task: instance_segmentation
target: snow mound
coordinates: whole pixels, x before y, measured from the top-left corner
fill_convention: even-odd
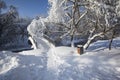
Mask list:
[[[94,51],[98,51],[103,50],[109,48],[109,44],[110,40],[99,40],[99,41],[92,43],[88,49],[88,52],[90,50]],[[112,46],[113,49],[119,47],[120,47],[120,37],[116,37],[118,38],[113,39]]]
[[[18,61],[17,57],[13,56],[12,55],[10,52],[4,51],[0,53],[0,76],[1,74],[5,74],[9,71],[12,71],[10,70],[16,68],[19,64],[18,65]]]

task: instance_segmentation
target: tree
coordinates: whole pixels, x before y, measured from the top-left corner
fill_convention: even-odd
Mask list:
[[[2,0],[0,0],[0,36],[1,36],[2,32],[3,25],[2,27],[1,23],[4,21],[1,20],[2,18],[1,14],[1,10],[7,8],[6,3]]]
[[[89,10],[88,12],[91,12],[90,15],[88,15],[88,20],[92,20],[91,21],[94,25],[90,32],[90,34],[87,42],[84,46],[84,47],[86,50],[89,46],[92,40],[93,40],[97,37],[104,37],[105,35],[108,36],[107,34],[111,33],[114,34],[114,30],[117,26],[119,23],[116,22],[118,15],[118,10],[115,10],[118,8],[116,8],[118,5],[118,0],[103,0],[103,1],[101,0],[101,2],[98,0],[96,1],[92,0],[94,1],[89,1],[89,4],[88,9],[89,7],[88,11]],[[95,16],[93,17],[89,17],[90,16]],[[111,36],[112,38],[114,37],[112,36]],[[92,14],[93,13],[95,14]]]
[[[56,0],[57,1],[52,0],[53,3],[58,5],[56,6],[52,6],[51,10],[57,9],[61,11],[58,11],[61,16],[57,17],[57,18],[61,20],[62,17],[62,21],[53,24],[61,25],[62,28],[64,28],[63,35],[60,36],[60,38],[66,37],[66,36],[70,35],[71,37],[71,45],[73,45],[74,41],[74,35],[78,35],[78,34],[83,36],[84,35],[89,34],[88,40],[84,46],[85,50],[86,49],[88,48],[90,44],[95,38],[100,37],[108,36],[108,34],[113,33],[113,31],[118,23],[116,21],[119,14],[119,1],[117,0],[64,0],[60,1]],[[57,12],[56,10],[56,14],[52,14],[57,16]]]
[[[50,8],[48,12],[49,16],[48,14],[48,18],[49,22],[59,23],[60,22],[64,22],[64,15],[65,17],[64,11],[64,7],[63,2],[66,0],[48,0],[49,4],[50,4]]]
[[[1,15],[1,10],[4,9],[8,8],[7,7],[6,3],[2,0],[0,0],[0,13]]]
[[[76,0],[52,0],[52,8],[50,8],[50,12],[51,12],[49,16],[53,18],[51,15],[56,16],[57,22],[52,22],[55,24],[60,26],[58,27],[64,28],[60,30],[62,30],[63,31],[59,31],[60,29],[58,29],[58,33],[59,32],[60,32],[64,35],[62,35],[57,39],[61,39],[67,36],[71,36],[71,46],[75,45],[73,44],[74,42],[74,35],[80,32],[78,29],[81,27],[84,27],[79,25],[84,21],[81,21],[82,18],[85,17],[86,13],[87,15],[87,11],[83,10],[84,11],[80,10],[84,7],[85,8],[84,6],[88,4],[82,3],[82,4],[80,3],[85,1],[83,0],[84,1]],[[55,21],[53,20],[55,19],[51,20],[51,21]]]
[[[8,13],[12,15],[15,20],[17,19],[18,20],[19,19],[19,15],[18,11],[16,7],[12,5],[11,6],[10,4]]]
[[[41,34],[45,35],[43,34],[47,35],[51,37],[52,35],[52,39],[55,38],[54,42],[55,41],[57,40],[59,41],[63,38],[70,36],[71,38],[71,46],[74,46],[74,36],[78,35],[81,36],[86,36],[87,34],[87,42],[82,46],[86,49],[87,49],[94,39],[98,38],[98,37],[102,38],[106,36],[108,37],[107,39],[113,38],[111,35],[110,37],[107,35],[113,34],[116,29],[116,28],[120,23],[119,21],[118,23],[118,19],[120,15],[120,5],[119,7],[120,1],[116,0],[49,0],[49,2],[51,6],[49,12],[49,14],[47,18],[41,18],[41,17],[34,22],[34,19],[32,24],[36,24],[32,26],[37,28],[34,29],[34,36],[39,34],[39,37],[42,30],[43,31],[43,33]],[[44,27],[44,29],[43,28],[40,27]],[[31,29],[32,30],[33,32],[33,29]],[[114,35],[116,35],[115,33]]]
[[[0,25],[1,23],[0,30],[0,38],[3,32],[4,33],[9,33],[4,31],[12,30],[11,29],[10,30],[11,26],[13,26],[15,22],[15,20],[19,19],[18,18],[18,14],[17,10],[14,6],[10,6],[9,11],[0,15]],[[14,29],[12,29],[13,31],[11,32],[15,32]]]

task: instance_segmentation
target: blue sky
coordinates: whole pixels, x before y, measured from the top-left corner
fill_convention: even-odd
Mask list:
[[[25,16],[30,17],[34,17],[38,15],[47,15],[48,5],[48,0],[4,0],[7,4],[8,5],[12,5],[16,6],[19,12],[20,16],[25,17]]]

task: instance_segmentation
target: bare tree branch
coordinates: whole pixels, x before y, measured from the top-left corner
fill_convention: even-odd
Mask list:
[[[87,14],[87,11],[81,15],[77,21],[75,25],[77,26],[82,18]]]

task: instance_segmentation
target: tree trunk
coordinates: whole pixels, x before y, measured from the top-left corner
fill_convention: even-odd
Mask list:
[[[74,47],[74,35],[71,35],[71,47]]]
[[[0,39],[2,35],[2,29],[0,29]]]
[[[33,48],[35,49],[39,48],[37,46],[37,44],[34,39],[30,36],[29,39],[31,41],[32,45]]]
[[[0,24],[0,38],[1,38],[3,31],[3,26],[4,28],[3,24]]]
[[[116,32],[113,32],[109,45],[109,50],[111,50],[111,48],[113,40],[115,33]]]
[[[88,39],[87,43],[84,45],[84,49],[87,49],[92,41],[94,39]]]
[[[97,37],[100,37],[103,33],[102,32],[97,34],[96,34],[89,38],[85,45],[83,46],[85,50],[86,49],[87,49],[92,41],[93,40]]]

